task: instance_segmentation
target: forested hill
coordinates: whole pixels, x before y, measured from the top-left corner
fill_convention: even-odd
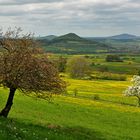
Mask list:
[[[105,44],[114,48],[115,50],[115,52],[128,53],[140,53],[140,37],[135,35],[128,34],[124,33],[126,34],[114,35],[116,36],[102,37],[87,37],[86,39],[90,40],[91,41],[97,41],[101,43]]]
[[[114,49],[108,45],[107,45],[104,43],[103,43],[96,41],[89,40],[81,37],[73,33],[68,33],[68,34],[57,37],[55,37],[52,39],[47,39],[47,37],[45,38],[46,37],[38,38],[38,39],[42,44],[42,46],[47,50],[45,51],[56,53],[65,53],[69,54],[86,53],[90,53],[105,52],[109,52],[114,51]]]

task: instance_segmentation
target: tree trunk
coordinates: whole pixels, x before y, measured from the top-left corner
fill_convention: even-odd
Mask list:
[[[0,113],[0,116],[2,116],[6,118],[7,118],[8,115],[10,110],[13,103],[13,100],[16,89],[14,88],[10,88],[9,96],[7,100],[7,102],[4,108]]]

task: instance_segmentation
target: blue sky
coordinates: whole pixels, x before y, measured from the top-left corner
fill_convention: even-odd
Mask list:
[[[124,33],[128,33],[138,35],[140,35],[140,0],[0,0],[0,26],[5,29],[10,26],[12,27],[16,26],[20,27],[24,30],[33,32],[37,35],[41,35],[42,36],[52,34],[58,35],[65,34],[71,32],[76,33],[81,36],[106,36]]]

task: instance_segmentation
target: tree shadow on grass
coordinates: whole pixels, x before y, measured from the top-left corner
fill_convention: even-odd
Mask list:
[[[67,127],[61,130],[63,131],[67,134],[68,134],[74,138],[74,140],[105,140],[101,134],[101,133],[98,132],[88,128],[85,128],[80,126],[77,126],[73,127]]]
[[[82,127],[80,126],[68,127],[49,124],[46,126],[38,125],[29,123],[25,123],[18,120],[12,119],[8,119],[0,118],[0,139],[3,140],[42,140],[105,140],[105,138],[98,132],[91,129]]]

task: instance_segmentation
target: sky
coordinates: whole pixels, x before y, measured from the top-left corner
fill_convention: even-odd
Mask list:
[[[72,32],[77,34],[81,36],[89,37],[94,36],[107,36],[119,34],[123,33],[127,33],[136,35],[140,35],[140,0],[0,0],[0,25],[5,31],[9,27],[21,27],[24,31],[29,32],[33,32],[36,36],[57,35],[67,34]]]

